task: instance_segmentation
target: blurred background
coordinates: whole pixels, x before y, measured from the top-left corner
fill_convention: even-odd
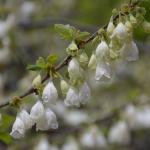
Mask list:
[[[26,149],[43,150],[114,150],[149,150],[150,144],[150,68],[149,58],[150,56],[150,36],[144,33],[140,27],[134,31],[134,38],[138,46],[140,53],[140,57],[138,61],[134,62],[114,62],[112,66],[113,70],[113,79],[111,83],[105,84],[93,84],[93,79],[89,80],[93,96],[90,103],[80,108],[69,108],[65,107],[63,101],[64,97],[60,94],[60,99],[53,109],[57,116],[60,127],[56,130],[51,130],[43,132],[36,132],[34,128],[27,132],[25,138],[19,140],[15,140],[10,137],[9,133],[16,116],[16,110],[13,108],[4,108],[0,110],[0,150],[22,150]],[[65,49],[69,43],[62,40],[54,30],[54,24],[69,24],[76,27],[82,31],[87,31],[91,33],[95,32],[98,28],[109,22],[110,17],[114,8],[119,8],[121,4],[128,1],[122,0],[37,0],[28,1],[24,0],[0,0],[0,103],[8,100],[11,96],[20,94],[27,90],[30,86],[32,80],[36,74],[26,70],[27,64],[33,64],[39,56],[45,57],[49,54],[57,54],[60,62],[65,56]],[[31,107],[35,102],[35,97],[32,95],[25,98],[23,103],[29,111]],[[146,19],[150,22],[150,1],[142,3],[147,11]],[[88,55],[95,49],[88,44],[87,49]],[[56,81],[56,85],[59,89],[59,82]]]

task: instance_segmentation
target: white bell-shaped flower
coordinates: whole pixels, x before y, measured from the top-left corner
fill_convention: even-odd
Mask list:
[[[28,129],[32,127],[34,123],[33,122],[29,114],[26,110],[22,109],[24,110],[21,110],[21,112],[19,114],[20,119],[23,121],[25,129]]]
[[[56,129],[58,128],[58,124],[56,116],[52,110],[48,108],[46,108],[44,114],[40,119],[40,120],[37,121],[36,125],[36,129],[37,131],[40,130],[44,130],[42,131],[46,130],[51,129],[49,128]]]
[[[97,64],[97,62],[95,54],[92,54],[89,61],[88,66],[88,68],[93,69],[95,69]]]
[[[126,42],[123,46],[120,51],[122,56],[123,57],[128,61],[134,61],[138,59],[139,57],[139,51],[135,42],[133,41],[128,41],[130,42]]]
[[[77,79],[82,77],[82,74],[80,66],[76,58],[73,58],[69,63],[68,67],[68,71],[70,78]]]
[[[109,48],[106,42],[104,41],[103,41],[97,46],[96,51],[96,56],[97,60],[101,60],[107,57],[107,56],[109,52]]]
[[[84,82],[80,88],[79,91],[79,98],[81,103],[84,104],[88,102],[91,98],[91,91],[87,83],[88,82]]]
[[[113,23],[113,21],[110,21],[107,27],[107,33],[108,35],[112,35],[113,31],[114,31],[115,27]]]
[[[111,38],[115,37],[121,40],[125,40],[126,39],[128,35],[126,27],[121,21],[119,24],[118,22],[118,24],[114,30],[112,35]]]
[[[70,87],[67,93],[66,98],[64,101],[65,105],[68,106],[74,106],[72,105],[76,106],[80,106],[80,103],[78,91],[74,88],[72,87]]]
[[[44,107],[41,101],[37,101],[35,105],[31,108],[30,116],[34,123],[35,123],[40,120],[43,115],[45,111],[44,112]]]
[[[107,80],[111,79],[111,70],[108,64],[104,63],[99,63],[96,68],[95,80],[100,81],[109,81]]]
[[[10,134],[13,138],[18,139],[24,137],[25,131],[25,127],[23,121],[19,118],[21,117],[17,116],[12,128],[12,130]]]
[[[69,86],[67,82],[65,80],[61,79],[60,83],[60,87],[63,95],[64,94],[65,95],[68,91],[69,90]]]
[[[45,103],[50,104],[54,104],[56,101],[58,97],[58,95],[57,90],[52,81],[49,81],[47,85],[45,87],[43,91],[42,98],[44,102]]]
[[[122,121],[117,122],[114,126],[112,126],[109,132],[108,139],[110,143],[117,144],[122,144],[124,145],[129,144],[130,140],[130,133],[128,128],[126,122]]]

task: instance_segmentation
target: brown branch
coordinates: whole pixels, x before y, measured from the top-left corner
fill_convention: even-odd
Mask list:
[[[56,71],[60,70],[62,68],[67,65],[68,65],[69,61],[71,60],[72,56],[68,55],[68,56],[64,58],[64,60],[59,63],[55,68]],[[78,45],[79,48],[84,45],[88,43],[94,39],[98,34],[98,31],[97,31],[94,33],[85,40],[80,42]],[[35,92],[35,89],[32,87],[23,94],[18,97],[23,98]],[[7,106],[10,104],[10,101],[7,102],[2,104],[0,104],[0,108]],[[43,83],[47,80],[49,79],[49,75],[48,74],[42,79],[42,83]],[[113,20],[116,21],[118,19],[119,15],[116,15]],[[106,26],[105,24],[102,28],[101,26],[101,29],[106,29],[108,25],[107,23]],[[131,8],[132,9],[139,3],[136,3],[132,5]],[[129,12],[125,13],[128,14],[128,13]],[[123,13],[122,15],[124,15]]]

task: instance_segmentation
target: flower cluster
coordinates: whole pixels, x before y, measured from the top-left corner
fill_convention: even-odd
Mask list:
[[[61,64],[68,64],[68,70],[67,79],[64,79],[57,71],[59,70],[54,67],[55,60],[55,56],[48,56],[46,60],[42,57],[38,59],[35,65],[30,66],[30,69],[40,69],[40,71],[46,71],[50,80],[44,88],[43,87],[40,74],[33,80],[32,85],[35,92],[39,97],[37,103],[31,108],[30,115],[26,110],[22,109],[18,114],[14,123],[11,134],[16,139],[20,138],[24,136],[26,130],[30,128],[34,125],[36,125],[36,130],[47,130],[51,128],[54,129],[58,128],[58,125],[55,113],[52,110],[52,105],[55,104],[58,98],[58,93],[52,79],[60,76],[61,79],[60,84],[60,88],[64,97],[65,95],[64,104],[67,106],[74,106],[79,107],[80,105],[88,103],[91,98],[91,91],[86,74],[87,70],[95,73],[95,81],[109,81],[112,77],[111,64],[112,60],[115,60],[121,58],[128,61],[134,61],[138,59],[139,52],[136,44],[133,39],[133,28],[141,24],[146,32],[149,32],[150,24],[146,21],[144,21],[143,17],[145,13],[140,7],[136,7],[133,12],[129,9],[128,13],[119,11],[117,13],[118,17],[112,16],[107,26],[99,30],[94,38],[89,38],[88,42],[82,41],[84,40],[79,40],[83,35],[87,35],[87,33],[78,31],[73,27],[69,26],[57,25],[57,27],[63,36],[65,30],[71,37],[74,36],[71,43],[66,50],[67,54],[69,55],[69,59]],[[87,44],[92,39],[98,43],[96,48],[89,60],[89,58],[85,51],[85,47],[81,43]],[[122,124],[119,124],[120,132],[126,127]],[[88,135],[83,138],[83,144],[87,139]],[[93,137],[98,141],[100,137]],[[110,135],[110,141],[113,134],[113,131]],[[93,129],[94,133],[91,134],[95,134],[95,130]],[[90,135],[91,138],[94,135]]]
[[[42,98],[42,100],[38,100],[31,109],[30,114],[25,110],[23,109],[19,112],[14,123],[12,128],[12,132],[9,134],[13,137],[17,139],[23,137],[24,137],[25,131],[30,128],[34,125],[36,125],[36,130],[42,130],[42,131],[50,129],[56,129],[58,128],[58,124],[56,116],[54,112],[52,111],[51,106],[57,99],[58,96],[57,91],[52,81],[49,81],[47,85],[45,87],[43,91]]]

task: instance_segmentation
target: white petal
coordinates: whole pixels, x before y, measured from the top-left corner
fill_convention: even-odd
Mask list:
[[[132,42],[128,42],[124,44],[121,50],[121,53],[124,58],[129,61],[133,61],[137,60],[139,56],[139,52],[137,47],[134,41],[130,41]]]
[[[104,63],[99,63],[96,68],[96,71],[95,80],[100,81],[108,81],[106,80],[111,79],[111,71],[109,65]]]
[[[84,104],[88,102],[91,98],[91,91],[87,83],[88,82],[84,82],[80,89],[79,90],[79,98],[81,103]]]
[[[31,108],[30,117],[32,118],[33,122],[35,122],[39,120],[41,120],[39,119],[43,116],[44,112],[44,107],[41,101],[37,101],[35,105]]]
[[[42,98],[45,103],[51,104],[55,103],[58,97],[58,95],[57,90],[52,81],[48,82],[48,83],[45,87],[43,91]]]
[[[27,129],[28,129],[32,127],[33,123],[33,122],[30,116],[26,110],[22,110],[19,115],[20,118],[23,122],[26,130]]]
[[[66,98],[64,101],[65,105],[68,106],[74,106],[72,105],[76,106],[80,106],[80,102],[77,90],[72,87],[70,88],[69,89],[67,93]]]
[[[24,137],[25,129],[23,121],[20,119],[21,118],[17,116],[12,128],[12,130],[10,134],[13,138],[18,139]]]

